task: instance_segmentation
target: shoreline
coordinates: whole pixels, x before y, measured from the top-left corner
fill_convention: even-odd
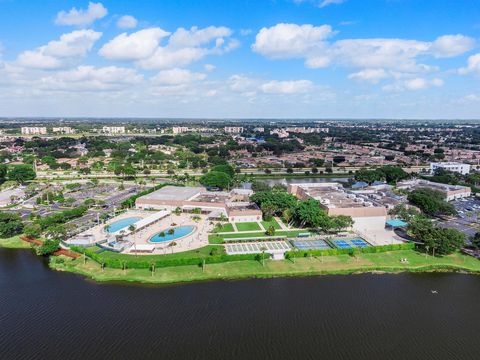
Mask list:
[[[438,257],[427,256],[414,250],[396,250],[382,253],[369,253],[357,254],[353,257],[349,255],[340,255],[313,257],[299,257],[294,260],[265,261],[265,267],[257,260],[246,260],[207,264],[204,270],[199,265],[186,265],[162,267],[157,267],[153,275],[150,269],[129,269],[101,268],[100,264],[87,257],[85,265],[83,257],[74,260],[63,256],[51,256],[49,260],[50,270],[72,273],[83,276],[87,280],[92,280],[99,283],[114,282],[143,285],[170,285],[209,281],[230,281],[252,279],[284,278],[297,277],[331,275],[382,274],[447,272],[480,275],[480,261],[470,256],[458,252],[448,256]],[[23,241],[18,237],[0,240],[0,248],[15,249],[31,249],[31,246]],[[408,263],[400,263],[399,259],[408,258]]]
[[[63,260],[51,259],[49,265],[52,270],[74,273],[100,283],[111,282],[119,282],[143,285],[169,285],[221,280],[223,281],[314,276],[329,275],[352,275],[368,273],[375,274],[394,274],[406,272],[415,273],[452,272],[470,274],[480,274],[480,262],[473,258],[469,258],[465,255],[458,253],[442,258],[427,259],[423,264],[396,264],[386,261],[382,264],[371,262],[377,257],[381,258],[387,256],[391,258],[403,257],[407,256],[424,258],[424,254],[419,254],[414,251],[393,251],[388,253],[378,254],[362,254],[359,259],[354,259],[347,255],[330,256],[323,259],[315,258],[298,258],[295,263],[289,260],[277,261],[267,260],[264,268],[259,261],[249,260],[207,265],[204,272],[201,267],[194,265],[176,266],[159,268],[153,273],[148,269],[129,269],[125,270],[108,268],[102,270],[99,264],[87,258],[87,263],[83,265],[83,259],[71,260]]]

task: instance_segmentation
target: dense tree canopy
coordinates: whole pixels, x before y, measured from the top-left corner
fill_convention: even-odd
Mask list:
[[[421,209],[425,214],[430,215],[452,215],[456,213],[455,207],[451,204],[447,203],[443,194],[439,191],[426,188],[421,188],[412,191],[408,195],[408,200],[415,205]]]
[[[25,164],[21,164],[23,165],[18,165],[13,167],[8,173],[8,176],[9,180],[15,181],[22,184],[28,181],[32,180],[36,178],[36,174],[32,166]]]
[[[0,212],[0,238],[6,238],[14,236],[22,233],[23,229],[23,224],[19,215],[17,214],[5,212]]]
[[[421,216],[417,216],[411,221],[408,232],[416,239],[424,243],[425,248],[435,254],[442,255],[450,254],[464,246],[465,242],[465,234],[455,229],[436,227],[431,220]]]
[[[205,186],[210,187],[217,187],[223,189],[228,188],[232,183],[232,179],[229,175],[224,172],[216,171],[211,171],[201,177],[200,179],[200,183]]]

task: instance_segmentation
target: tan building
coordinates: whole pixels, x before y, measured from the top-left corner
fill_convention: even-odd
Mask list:
[[[173,134],[180,134],[189,132],[189,128],[187,127],[173,127],[172,130]]]
[[[426,188],[439,191],[444,194],[446,201],[450,201],[467,197],[471,196],[471,188],[466,186],[445,184],[432,182],[427,180],[419,179],[416,179],[399,182],[396,188],[403,189],[413,190],[421,188]]]
[[[339,215],[351,216],[354,221],[353,229],[361,233],[365,233],[371,230],[379,231],[384,229],[387,216],[387,209],[383,206],[375,204],[374,203],[345,190],[341,184],[337,183],[299,183],[288,185],[288,192],[300,199],[306,199],[311,198],[319,201],[322,208],[325,209],[330,216]]]
[[[205,188],[199,187],[186,187],[166,186],[156,191],[141,197],[136,200],[136,208],[139,209],[167,210],[171,211],[177,208],[181,208],[185,212],[190,212],[197,208],[201,209],[201,213],[208,214],[211,219],[218,219],[223,214],[231,222],[245,222],[260,221],[262,218],[262,212],[257,206],[249,201],[251,190],[235,189],[229,192],[208,192]]]

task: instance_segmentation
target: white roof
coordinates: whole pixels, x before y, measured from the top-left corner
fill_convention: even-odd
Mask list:
[[[135,226],[136,230],[143,228],[169,215],[170,213],[169,211],[163,210],[161,211],[155,212],[155,213],[134,223],[133,225]],[[123,231],[125,237],[131,234],[130,230],[123,228],[111,234],[116,235]]]

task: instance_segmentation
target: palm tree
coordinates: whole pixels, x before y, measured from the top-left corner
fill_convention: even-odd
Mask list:
[[[106,233],[109,233],[111,228],[111,225],[110,224],[106,224],[103,229]]]
[[[177,245],[178,244],[174,241],[170,242],[168,246],[171,248],[172,253],[173,255],[173,247]]]
[[[263,246],[261,247],[262,255],[262,266],[264,266],[264,258],[265,252],[267,249],[267,248]]]
[[[135,224],[130,224],[132,225],[129,225],[128,229],[133,236],[134,242],[135,256],[137,256],[136,243],[136,231],[135,233],[136,228]]]

